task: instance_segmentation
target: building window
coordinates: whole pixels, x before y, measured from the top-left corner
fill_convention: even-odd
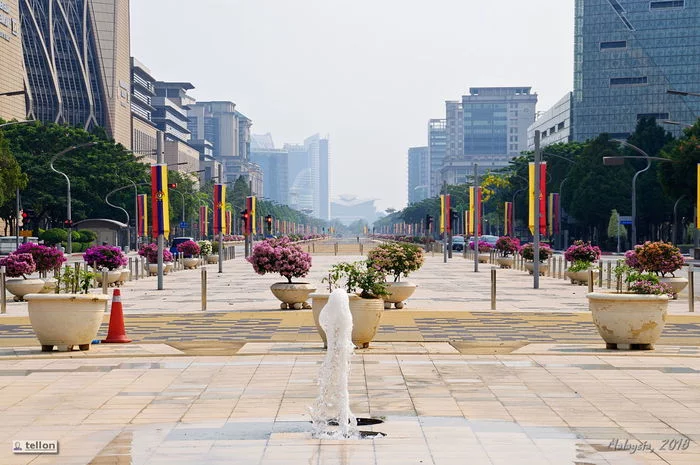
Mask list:
[[[650,9],[654,10],[655,9],[681,8],[684,8],[684,0],[676,0],[672,1],[650,1]]]
[[[558,130],[561,130],[565,128],[565,122],[560,122],[557,127]]]
[[[657,120],[668,120],[669,118],[669,113],[644,113],[640,114],[637,114],[637,120],[639,120],[643,118],[653,118]]]
[[[646,85],[648,81],[646,75],[641,77],[633,77],[611,78],[610,81],[610,86],[638,85]]]
[[[623,40],[624,41],[613,41],[601,42],[600,45],[600,50],[619,49],[625,49],[627,46],[627,42]]]

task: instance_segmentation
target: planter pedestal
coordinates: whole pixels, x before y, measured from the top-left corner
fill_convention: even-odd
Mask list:
[[[74,346],[78,346],[81,350],[89,350],[92,340],[94,340],[101,325],[108,296],[103,294],[27,294],[29,318],[33,329],[42,347],[43,352],[52,351],[55,345],[59,351],[72,350]]]
[[[45,281],[42,279],[11,278],[6,280],[6,289],[15,296],[14,301],[22,301],[24,296],[28,294],[38,293],[41,292],[45,285]]]
[[[387,292],[390,294],[383,298],[384,302],[384,309],[390,309],[392,304],[394,304],[395,308],[400,309],[404,307],[404,301],[408,299],[415,291],[417,285],[409,282],[389,282],[387,285]]]
[[[539,265],[539,272],[540,276],[545,276],[550,266],[546,263],[542,262]],[[534,272],[534,263],[532,262],[525,262],[524,265],[525,268],[529,273],[531,276]]]
[[[281,309],[308,309],[312,307],[306,301],[309,297],[310,294],[316,291],[315,287],[308,283],[274,283],[270,288],[274,296],[283,303],[279,304]]]
[[[659,277],[659,281],[667,284],[671,286],[673,290],[673,300],[676,300],[678,295],[688,284],[688,279],[681,277]]]
[[[199,258],[192,257],[182,258],[182,262],[185,269],[196,269],[199,263]]]
[[[349,297],[350,310],[353,318],[352,341],[358,348],[368,348],[370,343],[376,334],[384,308],[383,299],[364,299],[352,293]],[[310,294],[312,301],[312,311],[315,323],[324,344],[324,348],[327,348],[327,342],[325,333],[319,323],[319,317],[322,309],[328,301],[329,294],[325,293],[321,294]]]
[[[497,257],[496,260],[497,264],[502,268],[507,269],[513,268],[514,264],[514,258],[510,257]]]
[[[665,323],[668,304],[668,296],[640,294],[595,292],[587,294],[593,322],[596,326],[608,349],[627,349],[648,350],[653,349],[654,345],[661,335]]]
[[[589,270],[584,270],[582,271],[578,271],[574,272],[566,271],[566,276],[571,280],[571,284],[586,285],[588,284],[589,276]],[[600,270],[594,267],[593,272],[594,281],[598,279],[600,272]]]

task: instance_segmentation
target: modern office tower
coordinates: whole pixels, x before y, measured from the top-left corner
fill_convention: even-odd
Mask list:
[[[193,139],[206,139],[213,144],[213,157],[238,157],[243,156],[239,142],[240,135],[239,126],[239,118],[235,109],[235,103],[228,101],[212,101],[208,102],[196,102],[188,106],[189,128]]]
[[[295,209],[309,213],[313,212],[313,177],[311,171],[311,165],[308,153],[304,145],[294,144],[285,144],[284,149],[288,155],[288,205]]]
[[[467,162],[478,164],[480,170],[491,170],[507,166],[509,160],[527,149],[527,129],[535,120],[535,111],[537,100],[537,94],[531,94],[531,87],[484,87],[482,88],[470,88],[470,94],[462,97],[464,156]]]
[[[304,146],[307,153],[311,177],[313,197],[313,208],[312,216],[326,220],[330,219],[329,175],[329,151],[328,138],[320,138],[319,133],[309,137],[304,140]]]
[[[276,149],[270,133],[263,135],[251,135],[251,147],[250,160],[261,167],[263,178],[263,187],[262,192],[263,196],[280,204],[284,205],[288,204],[288,152],[284,149]]]
[[[20,5],[21,33],[26,77],[27,103],[27,114],[29,118],[50,122],[64,123],[89,129],[100,125],[119,143],[131,149],[131,108],[129,103],[130,87],[130,49],[129,0],[21,0]]]
[[[449,158],[454,158],[458,159],[464,156],[464,119],[461,101],[445,101],[446,111],[446,135],[447,139],[446,152],[445,156]]]
[[[422,147],[413,147],[408,149],[408,205],[412,204],[428,198],[430,186],[430,176],[429,155],[428,146]]]
[[[20,16],[18,4],[18,0],[5,0],[0,2],[0,118],[8,120],[14,119],[19,120],[24,120],[26,116],[24,72],[23,63],[22,42],[20,34]]]
[[[430,168],[430,197],[438,196],[443,183],[440,172],[446,154],[447,144],[446,119],[430,119],[428,125],[428,148]]]
[[[695,122],[700,115],[700,98],[667,94],[668,90],[700,93],[700,2],[692,0],[659,1],[639,0],[575,0],[574,84],[573,99],[573,140],[582,141],[597,137],[601,133],[608,133],[617,138],[625,138],[634,131],[637,122],[641,117],[652,116],[659,120],[671,120],[689,124]],[[680,131],[680,126],[667,126],[670,131]]]
[[[156,81],[154,85],[155,95],[152,99],[153,108],[152,119],[155,125],[164,133],[165,141],[165,159],[166,163],[173,165],[172,169],[183,172],[194,172],[199,170],[199,152],[188,144],[191,138],[188,126],[187,107],[195,100],[187,95],[187,91],[195,87],[189,82],[170,82]]]
[[[538,115],[535,121],[528,129],[527,150],[534,151],[534,134],[536,130],[540,130],[540,146],[543,147],[558,143],[566,143],[572,141],[571,107],[572,97],[572,93],[570,91],[548,110]]]
[[[131,62],[131,100],[132,122],[132,140],[131,144],[132,150],[137,156],[143,157],[144,162],[151,163],[156,162],[157,127],[153,120],[153,114],[156,110],[153,106],[153,99],[155,95],[155,78],[153,78],[149,69],[139,61],[132,57]]]

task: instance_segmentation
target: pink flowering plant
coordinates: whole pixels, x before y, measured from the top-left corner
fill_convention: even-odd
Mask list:
[[[616,286],[618,293],[622,293],[623,289],[622,282],[626,283],[628,292],[639,294],[666,295],[673,298],[673,289],[669,284],[660,282],[658,275],[648,272],[641,271],[637,268],[632,267],[626,263],[627,259],[624,261],[618,261],[618,265],[614,268],[617,284]]]
[[[158,263],[158,247],[156,243],[151,243],[142,245],[138,252],[139,255],[145,257],[148,263],[153,264]],[[169,262],[173,260],[173,257],[171,252],[165,248],[163,250],[163,262]]]
[[[625,253],[625,263],[632,268],[639,271],[644,271],[664,277],[667,273],[674,277],[674,272],[679,270],[684,265],[685,260],[679,249],[672,244],[661,241],[654,242],[648,241],[643,244],[635,246],[634,250]]]
[[[519,238],[513,238],[509,236],[502,236],[495,242],[495,249],[501,253],[503,257],[506,257],[519,251],[520,243]]]
[[[520,247],[519,254],[526,260],[530,261],[534,261],[534,247],[532,243],[528,243]],[[553,250],[546,244],[541,243],[539,247],[539,261],[542,262],[550,258],[553,254]]]
[[[490,252],[493,248],[493,245],[485,241],[480,240],[478,243],[478,249],[479,253],[486,253]],[[472,240],[469,244],[469,248],[474,251],[474,243]]]
[[[290,284],[292,283],[292,278],[301,278],[307,276],[311,267],[311,256],[302,250],[299,246],[294,244],[286,237],[273,238],[262,241],[255,245],[251,254],[246,260],[251,263],[255,272],[261,275],[269,273],[278,273],[287,279]]]
[[[201,251],[200,246],[195,242],[191,240],[180,243],[177,246],[177,251],[181,253],[186,257],[194,257],[199,256]]]
[[[4,258],[0,259],[0,266],[5,266],[7,276],[14,278],[22,277],[27,280],[27,276],[36,271],[36,265],[32,256],[30,253],[14,253]]]
[[[597,246],[591,245],[590,240],[588,243],[581,240],[577,240],[564,252],[565,259],[570,262],[586,262],[590,263],[594,262],[600,258],[601,252],[600,248]]]
[[[406,243],[387,242],[379,245],[368,253],[369,266],[379,270],[386,275],[392,275],[395,282],[399,282],[402,275],[406,277],[412,272],[420,269],[424,262],[424,256],[423,249],[417,245]]]
[[[63,253],[59,249],[31,242],[26,243],[21,245],[13,254],[27,253],[31,254],[36,266],[36,271],[43,275],[50,271],[57,269],[67,260]]]
[[[119,247],[104,245],[89,247],[83,255],[83,258],[86,263],[100,270],[105,269],[112,270],[116,270],[126,265],[128,261],[125,255]]]

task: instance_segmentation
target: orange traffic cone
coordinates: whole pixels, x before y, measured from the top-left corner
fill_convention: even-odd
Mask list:
[[[104,343],[126,343],[133,342],[127,338],[125,331],[120,291],[119,289],[115,289],[113,293],[109,327],[107,338],[101,341]]]

